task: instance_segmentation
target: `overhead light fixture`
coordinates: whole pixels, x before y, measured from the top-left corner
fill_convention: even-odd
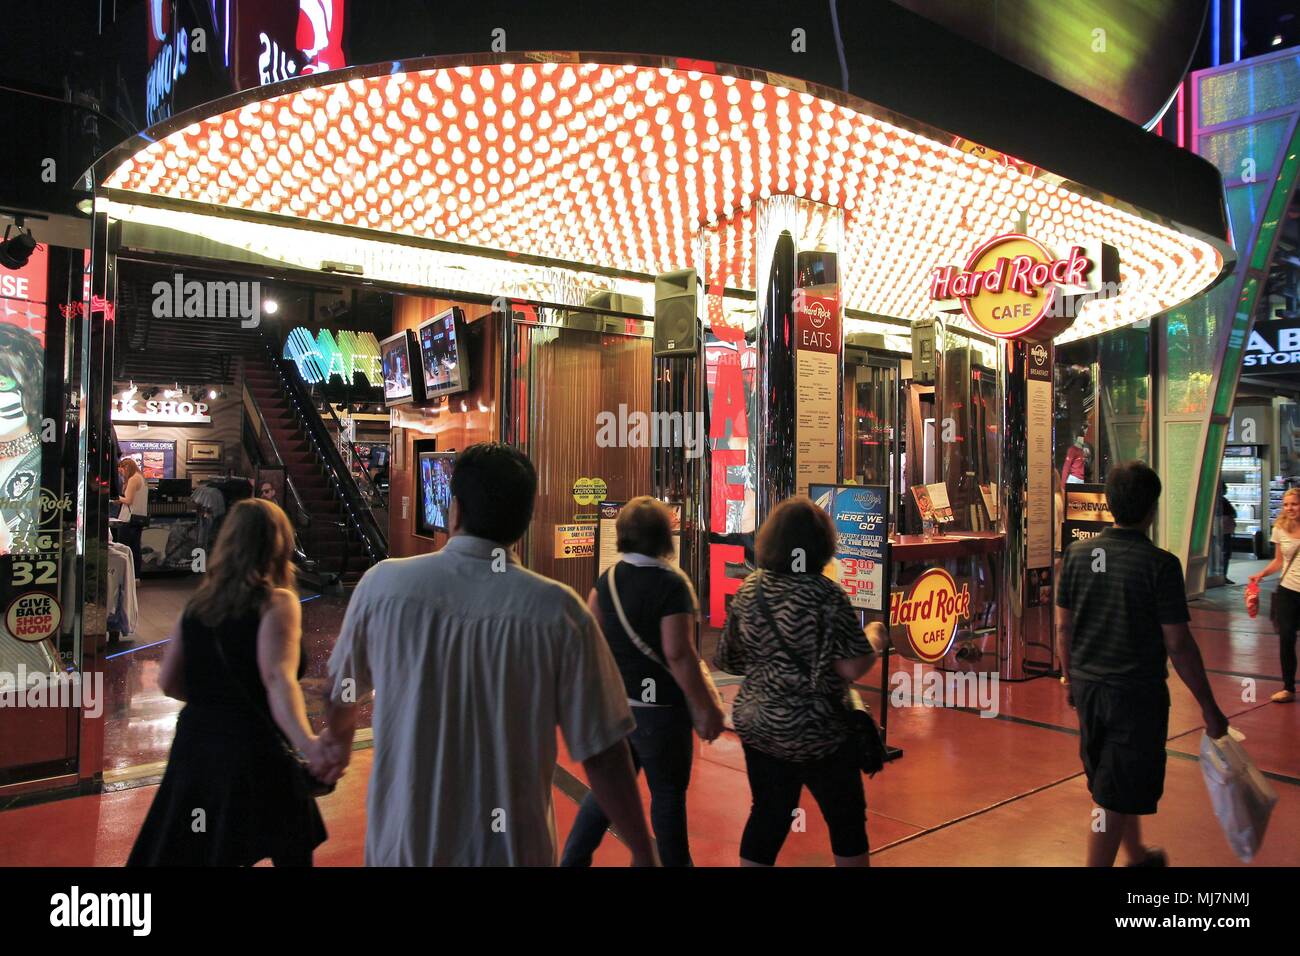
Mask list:
[[[22,218],[17,218],[14,224],[6,227],[3,242],[0,242],[0,265],[7,269],[16,270],[24,267],[37,247],[37,243],[30,231],[24,228]],[[16,224],[19,233],[11,238],[10,234]]]
[[[267,298],[262,302],[262,311],[268,315],[275,315],[278,311],[278,303],[276,300]]]
[[[1284,39],[1281,34],[1277,34],[1272,38],[1271,45],[1276,47],[1281,45]]]
[[[210,389],[208,393],[209,400],[214,400],[218,398],[219,394],[216,389]]]
[[[87,198],[78,201],[75,205],[76,210],[84,215],[90,216],[93,212],[94,202],[92,198]]]

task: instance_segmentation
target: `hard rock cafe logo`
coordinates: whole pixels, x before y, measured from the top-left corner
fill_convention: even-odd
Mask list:
[[[1033,347],[1030,353],[1036,365],[1042,366],[1046,363],[1048,356],[1046,349],[1040,342]]]
[[[909,591],[896,591],[891,595],[890,618],[891,626],[903,626],[915,656],[922,661],[932,663],[939,661],[948,653],[954,640],[958,621],[969,618],[971,598],[968,585],[964,584],[959,591],[951,575],[943,568],[930,568],[914,582]]]
[[[1036,337],[1049,338],[1064,328],[1036,329],[1047,315],[1063,313],[1058,299],[1065,294],[1062,287],[1081,288],[1086,286],[1095,264],[1081,246],[1071,246],[1067,256],[1057,258],[1039,242],[1025,235],[1007,234],[986,241],[973,252],[962,269],[949,265],[938,267],[932,272],[930,294],[932,300],[957,301],[948,311],[960,311],[979,328],[999,338],[1017,338],[1037,331]]]
[[[71,510],[73,503],[70,495],[64,494],[61,498],[49,489],[42,487],[40,497],[41,525],[52,521],[61,515]]]
[[[815,299],[806,299],[804,306],[804,310],[812,327],[819,330],[830,320],[830,311],[822,301]]]

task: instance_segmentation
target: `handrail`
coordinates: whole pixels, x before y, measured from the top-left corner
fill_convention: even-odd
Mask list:
[[[346,441],[353,459],[358,459],[355,442],[351,439],[343,438],[343,426],[332,405],[327,399],[322,402],[334,422],[340,439]],[[383,502],[383,498],[372,478],[366,470],[362,468],[361,473],[365,478],[369,490],[365,494],[373,501]]]
[[[304,409],[313,404],[295,368],[292,372],[287,371],[287,366],[265,332],[261,331],[262,340],[272,366],[284,387],[299,410],[299,419],[307,432],[307,437],[323,460],[327,478],[334,487],[344,506],[345,518],[357,532],[367,550],[372,564],[386,558],[388,551],[387,538],[371,511],[349,469],[345,467],[338,448],[319,414],[308,414]],[[344,548],[344,558],[348,558],[348,550]]]

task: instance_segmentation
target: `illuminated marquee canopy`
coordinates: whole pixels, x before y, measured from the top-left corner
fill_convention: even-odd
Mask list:
[[[931,315],[930,278],[935,263],[962,262],[982,238],[1007,232],[1026,233],[1055,248],[1086,240],[1107,242],[1119,251],[1121,294],[1087,303],[1065,338],[1082,337],[1166,310],[1206,288],[1224,269],[1226,248],[1028,165],[996,161],[957,139],[852,98],[780,76],[707,64],[572,54],[519,54],[476,58],[476,65],[438,65],[370,76],[327,74],[282,83],[283,92],[177,128],[123,161],[103,184],[112,189],[533,255],[652,275],[694,262],[695,242],[707,225],[733,220],[742,240],[756,200],[786,193],[846,210],[843,287],[845,307],[909,320]],[[729,276],[709,276],[710,283],[752,289],[757,285],[751,243],[741,242]]]

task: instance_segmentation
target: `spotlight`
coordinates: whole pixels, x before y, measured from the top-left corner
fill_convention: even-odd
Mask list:
[[[208,397],[210,400],[214,400],[218,398],[218,391],[215,389],[210,389],[208,393]]]
[[[13,270],[21,269],[26,265],[30,257],[37,247],[37,243],[31,233],[22,226],[21,220],[17,220],[18,234],[10,239],[10,235],[13,225],[6,228],[3,242],[0,242],[0,266]]]
[[[1277,47],[1275,46],[1280,46],[1283,42],[1283,37],[1281,34],[1277,34],[1272,38],[1271,45]]]
[[[263,312],[268,315],[274,315],[278,310],[278,303],[275,299],[267,299],[263,300],[262,307]]]

